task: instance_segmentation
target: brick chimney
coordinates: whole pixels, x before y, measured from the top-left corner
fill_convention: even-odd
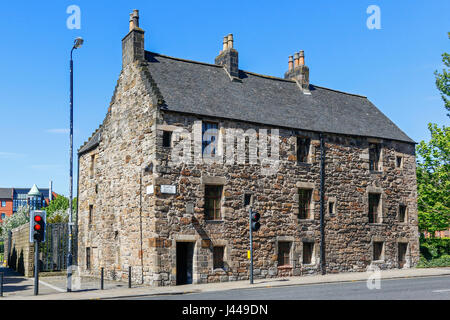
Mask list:
[[[289,57],[289,64],[288,71],[284,74],[285,79],[295,80],[299,86],[305,94],[310,94],[309,87],[309,67],[306,66],[305,63],[304,51],[302,50],[299,52],[294,54],[294,66],[292,69],[292,56]]]
[[[232,78],[239,78],[238,59],[238,53],[233,47],[233,36],[234,35],[230,34],[224,37],[223,42],[223,50],[221,50],[219,54],[215,59],[215,64],[223,66]]]
[[[122,40],[122,67],[124,67],[130,63],[140,60],[142,61],[145,59],[144,48],[144,31],[139,26],[139,11],[135,9],[130,15],[129,26],[129,32]]]

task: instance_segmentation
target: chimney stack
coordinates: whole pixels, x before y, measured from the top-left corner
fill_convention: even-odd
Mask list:
[[[223,66],[229,74],[231,78],[239,78],[238,59],[238,53],[233,47],[233,36],[234,35],[230,34],[224,37],[223,42],[223,49],[215,59],[215,64]]]
[[[145,61],[144,38],[144,31],[139,26],[139,10],[135,10],[130,14],[129,25],[129,32],[122,40],[122,67],[124,67],[131,63],[135,61]]]
[[[289,56],[288,69],[288,71],[292,71],[293,69],[293,56]]]
[[[305,63],[304,51],[302,50],[299,52],[294,54],[294,68],[292,68],[292,56],[289,57],[289,65],[288,70],[285,74],[285,79],[295,80],[302,90],[304,94],[310,94],[309,87],[309,67],[306,66]]]

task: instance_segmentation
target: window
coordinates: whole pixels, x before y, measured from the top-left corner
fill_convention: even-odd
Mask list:
[[[369,223],[380,223],[381,221],[380,206],[380,194],[373,193],[369,193],[369,211],[368,213]]]
[[[214,247],[213,248],[213,268],[216,269],[220,268],[224,268],[224,246],[216,246]]]
[[[297,162],[306,163],[308,162],[308,158],[310,146],[310,140],[309,138],[301,137],[297,137]]]
[[[1,207],[6,207],[6,201],[3,201],[2,199],[1,203]]]
[[[92,224],[93,214],[93,205],[89,205],[89,211],[88,224],[90,225]]]
[[[311,264],[312,262],[314,247],[314,243],[310,242],[303,242],[303,258],[302,260],[303,264]]]
[[[373,242],[373,260],[375,261],[382,260],[384,259],[383,255],[383,251],[384,243],[382,242]]]
[[[328,204],[328,211],[330,215],[334,215],[335,213],[335,202],[333,201],[329,201]]]
[[[202,125],[202,153],[204,156],[211,157],[215,156],[217,150],[218,136],[218,125],[217,123],[207,122],[203,122]]]
[[[374,143],[370,143],[369,146],[369,166],[371,171],[380,171],[380,164],[381,148],[380,144]]]
[[[278,266],[281,266],[290,265],[290,242],[278,242]]]
[[[399,212],[398,216],[399,222],[403,222],[403,223],[407,221],[406,212],[407,208],[406,205],[400,204],[399,207]]]
[[[221,220],[221,204],[222,192],[223,186],[217,185],[205,185],[205,216],[206,220]]]
[[[402,166],[403,158],[400,156],[396,156],[396,166],[397,168],[401,168]]]
[[[98,194],[98,184],[96,184],[95,187],[95,193]]]
[[[91,155],[90,171],[90,178],[93,178],[94,177],[95,163],[95,155]]]
[[[398,243],[398,266],[399,268],[403,268],[405,266],[406,262],[407,246],[409,245],[406,243]]]
[[[171,147],[172,132],[170,131],[163,131],[163,147]]]
[[[312,194],[312,190],[310,189],[300,189],[298,190],[299,198],[299,213],[298,215],[299,219],[309,219],[310,217],[310,211]]]
[[[252,195],[253,194],[247,193],[245,194],[244,195],[244,206],[246,206],[251,205]]]
[[[5,213],[1,213],[1,219],[4,220],[6,216],[6,214]]]
[[[90,269],[91,267],[91,251],[89,247],[87,248],[86,249],[86,269]]]

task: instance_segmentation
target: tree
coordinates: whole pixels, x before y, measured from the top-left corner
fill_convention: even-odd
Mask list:
[[[427,231],[434,237],[436,231],[447,230],[450,226],[450,177],[449,173],[450,169],[450,128],[445,126],[439,127],[435,124],[429,123],[428,125],[431,135],[431,139],[428,143],[421,141],[417,148],[418,157],[417,162],[418,210],[419,228],[420,232]],[[440,92],[446,108],[450,112],[450,73],[444,68],[441,74],[435,71],[436,83],[436,87]],[[447,52],[442,55],[442,60],[445,66],[450,67],[450,56]],[[450,31],[448,35],[450,39]]]
[[[20,226],[29,222],[29,208],[27,207],[22,206],[18,208],[18,210],[14,214],[4,219],[1,224],[1,235],[3,239],[7,239],[9,231]]]
[[[61,195],[59,195],[49,203],[48,207],[43,208],[47,214],[47,223],[53,223],[68,222],[69,218],[68,210],[69,206],[69,199]],[[72,204],[73,211],[73,219],[75,219],[77,198],[75,197]]]
[[[449,69],[443,68],[442,73],[438,73],[438,71],[435,71],[436,83],[436,85],[441,94],[441,96],[444,102],[446,110],[450,112],[450,74]],[[450,68],[450,54],[446,53],[442,53],[442,61],[447,68]],[[448,32],[448,36],[450,40],[450,32]],[[447,116],[450,117],[450,113],[447,113]]]

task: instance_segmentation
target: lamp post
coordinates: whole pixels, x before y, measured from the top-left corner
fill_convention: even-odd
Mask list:
[[[72,58],[73,50],[77,49],[81,47],[84,41],[81,37],[75,39],[73,47],[70,53],[70,173],[69,196],[69,225],[68,223],[69,231],[68,245],[67,266],[67,293],[72,291],[71,283],[72,271],[72,230],[73,225],[72,218],[73,187],[73,60]]]

